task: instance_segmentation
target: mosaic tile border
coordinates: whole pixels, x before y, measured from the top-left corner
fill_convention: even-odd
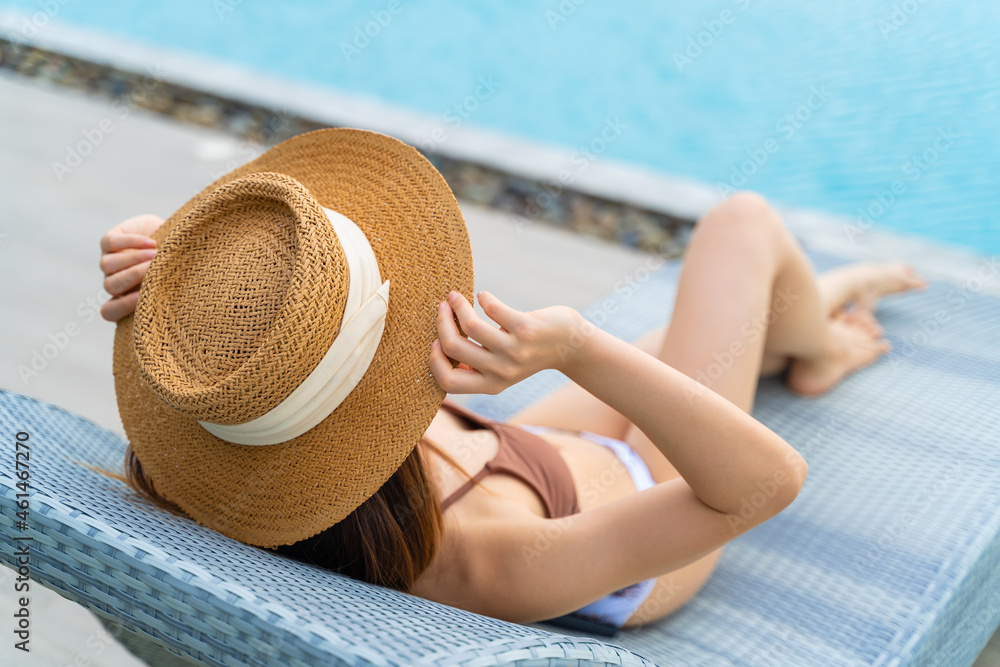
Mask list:
[[[265,145],[274,145],[292,136],[331,125],[297,114],[207,92],[154,77],[150,74],[101,63],[0,37],[0,69],[117,100],[127,98],[130,104],[186,122],[226,132],[242,139]],[[488,206],[526,219],[567,229],[666,257],[679,257],[682,253],[694,220],[596,196],[553,182],[542,181],[503,171],[494,167],[423,150],[422,152],[442,174],[458,199]]]
[[[185,122],[215,128],[266,148],[296,134],[322,127],[365,127],[397,137],[421,150],[441,172],[459,199],[509,213],[514,224],[541,223],[612,242],[633,250],[671,258],[682,256],[695,220],[722,198],[710,185],[603,158],[564,179],[569,151],[478,128],[463,127],[436,151],[420,139],[441,126],[434,118],[372,100],[262,75],[240,67],[132,43],[66,26],[51,25],[36,39],[22,41],[24,15],[0,10],[0,69],[124,102]],[[848,258],[907,261],[925,275],[1000,296],[1000,255],[987,256],[879,227],[859,229],[858,219],[815,210],[787,207],[772,201],[784,217],[789,229],[804,245]]]

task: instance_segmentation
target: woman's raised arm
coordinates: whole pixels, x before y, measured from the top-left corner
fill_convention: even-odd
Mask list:
[[[568,351],[555,368],[630,420],[655,444],[681,475],[701,502],[713,509],[737,517],[749,507],[762,518],[776,514],[793,501],[805,480],[807,465],[802,456],[778,435],[722,396],[649,354],[593,325],[579,316]]]
[[[728,400],[647,353],[593,326],[572,308],[557,306],[525,313],[510,308],[488,293],[479,293],[485,314],[500,325],[499,329],[482,320],[463,296],[443,305],[437,318],[441,344],[431,349],[431,367],[437,381],[448,393],[497,393],[544,367],[556,368],[633,422],[657,445],[682,476],[581,513],[548,520],[511,503],[509,513],[465,526],[462,547],[469,556],[462,571],[463,609],[517,622],[532,622],[567,613],[627,585],[683,568],[780,512],[796,497],[806,475],[806,461],[784,440]],[[695,592],[689,586],[665,604],[665,609],[675,608]],[[470,339],[462,338],[454,321],[455,314]],[[455,369],[450,360],[466,365]]]
[[[562,305],[529,312],[514,310],[489,293],[481,292],[479,297],[485,313],[500,325],[499,329],[483,321],[464,297],[456,294],[438,310],[439,346],[431,348],[430,365],[441,387],[449,393],[496,393],[545,368],[554,368],[622,414],[647,435],[673,465],[701,502],[713,510],[737,517],[750,506],[758,522],[778,513],[795,498],[805,478],[807,465],[799,453],[775,433],[722,396],[647,353],[589,323],[576,310]],[[475,341],[461,337],[453,319],[456,314],[463,330]],[[449,357],[467,366],[453,369]],[[759,507],[762,496],[767,502]]]

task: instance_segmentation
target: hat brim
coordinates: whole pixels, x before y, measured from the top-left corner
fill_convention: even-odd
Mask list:
[[[170,408],[141,379],[133,341],[133,314],[121,319],[116,328],[113,365],[118,404],[123,426],[134,451],[158,491],[200,523],[242,542],[267,547],[289,544],[310,537],[343,519],[383,485],[413,450],[446,396],[432,375],[429,364],[430,345],[437,336],[436,307],[453,289],[473,301],[474,273],[468,232],[458,204],[442,175],[417,150],[388,135],[351,128],[322,129],[293,137],[215,181],[168,218],[152,237],[160,244],[194,205],[219,186],[254,172],[284,173],[301,182],[321,205],[347,216],[363,230],[375,254],[383,279],[392,281],[384,332],[368,372],[338,408],[311,431],[284,443],[257,447],[233,444],[210,434],[195,419]]]

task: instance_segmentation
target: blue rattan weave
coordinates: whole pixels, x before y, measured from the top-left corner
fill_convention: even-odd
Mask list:
[[[782,514],[730,544],[709,582],[684,609],[651,627],[619,633],[611,643],[543,624],[516,625],[480,616],[323,571],[239,543],[134,499],[118,484],[68,462],[70,456],[119,471],[124,442],[96,425],[51,406],[11,393],[0,393],[0,427],[8,443],[19,429],[31,433],[33,491],[28,532],[13,529],[13,481],[6,467],[0,481],[0,531],[33,537],[32,578],[91,609],[111,626],[127,628],[123,641],[142,655],[159,644],[208,664],[314,665],[971,665],[1000,619],[1000,300],[944,283],[933,283],[927,291],[884,300],[879,313],[895,351],[817,400],[792,397],[777,380],[762,380],[754,414],[804,454],[811,468],[800,498]],[[679,270],[676,261],[632,281],[582,313],[615,335],[630,341],[668,320]],[[547,370],[496,396],[475,396],[466,406],[501,420],[556,389],[566,378]],[[809,252],[818,270],[845,260]],[[949,317],[932,333],[927,333],[940,310]]]
[[[10,392],[0,392],[0,429],[9,443],[19,431],[30,433],[31,489],[28,531],[14,528],[14,481],[6,469],[0,483],[2,502],[0,525],[8,545],[14,535],[31,537],[31,577],[128,629],[212,665],[646,665],[651,664],[609,644],[496,620],[334,574],[243,544],[135,499],[123,485],[70,462],[71,457],[120,472],[125,443],[99,426],[50,405]],[[3,550],[5,562],[15,567],[12,548]]]
[[[613,641],[663,665],[971,665],[1000,622],[1000,299],[983,294],[978,276],[1000,283],[1000,263],[986,261],[970,268],[967,284],[932,282],[926,291],[896,295],[881,302],[877,313],[894,348],[887,356],[815,400],[795,397],[776,379],[761,380],[753,415],[795,446],[809,462],[809,476],[797,500],[782,514],[728,544],[714,574],[690,603],[664,622],[618,634]],[[674,262],[613,295],[614,307],[597,306],[581,312],[615,335],[629,341],[669,320],[680,266]],[[545,370],[498,396],[476,395],[465,405],[494,419],[505,419],[567,382],[560,373]],[[848,261],[810,250],[811,263],[820,271]]]

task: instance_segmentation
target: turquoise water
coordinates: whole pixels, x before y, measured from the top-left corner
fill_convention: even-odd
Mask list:
[[[232,0],[174,0],[162,3],[87,2],[80,0],[0,0],[0,6],[53,15],[54,21],[241,64],[269,74],[371,96],[439,117],[444,137],[456,124],[467,123],[562,147],[600,149],[600,135],[610,122],[620,129],[594,157],[626,161],[725,187],[752,188],[780,202],[862,217],[862,224],[844,232],[855,237],[869,229],[898,230],[988,253],[1000,252],[1000,39],[1000,4],[993,0],[967,2],[846,0],[840,3],[770,2],[719,0],[696,3],[607,3],[567,0],[536,3],[429,1],[347,2]],[[572,174],[581,166],[567,162]]]

